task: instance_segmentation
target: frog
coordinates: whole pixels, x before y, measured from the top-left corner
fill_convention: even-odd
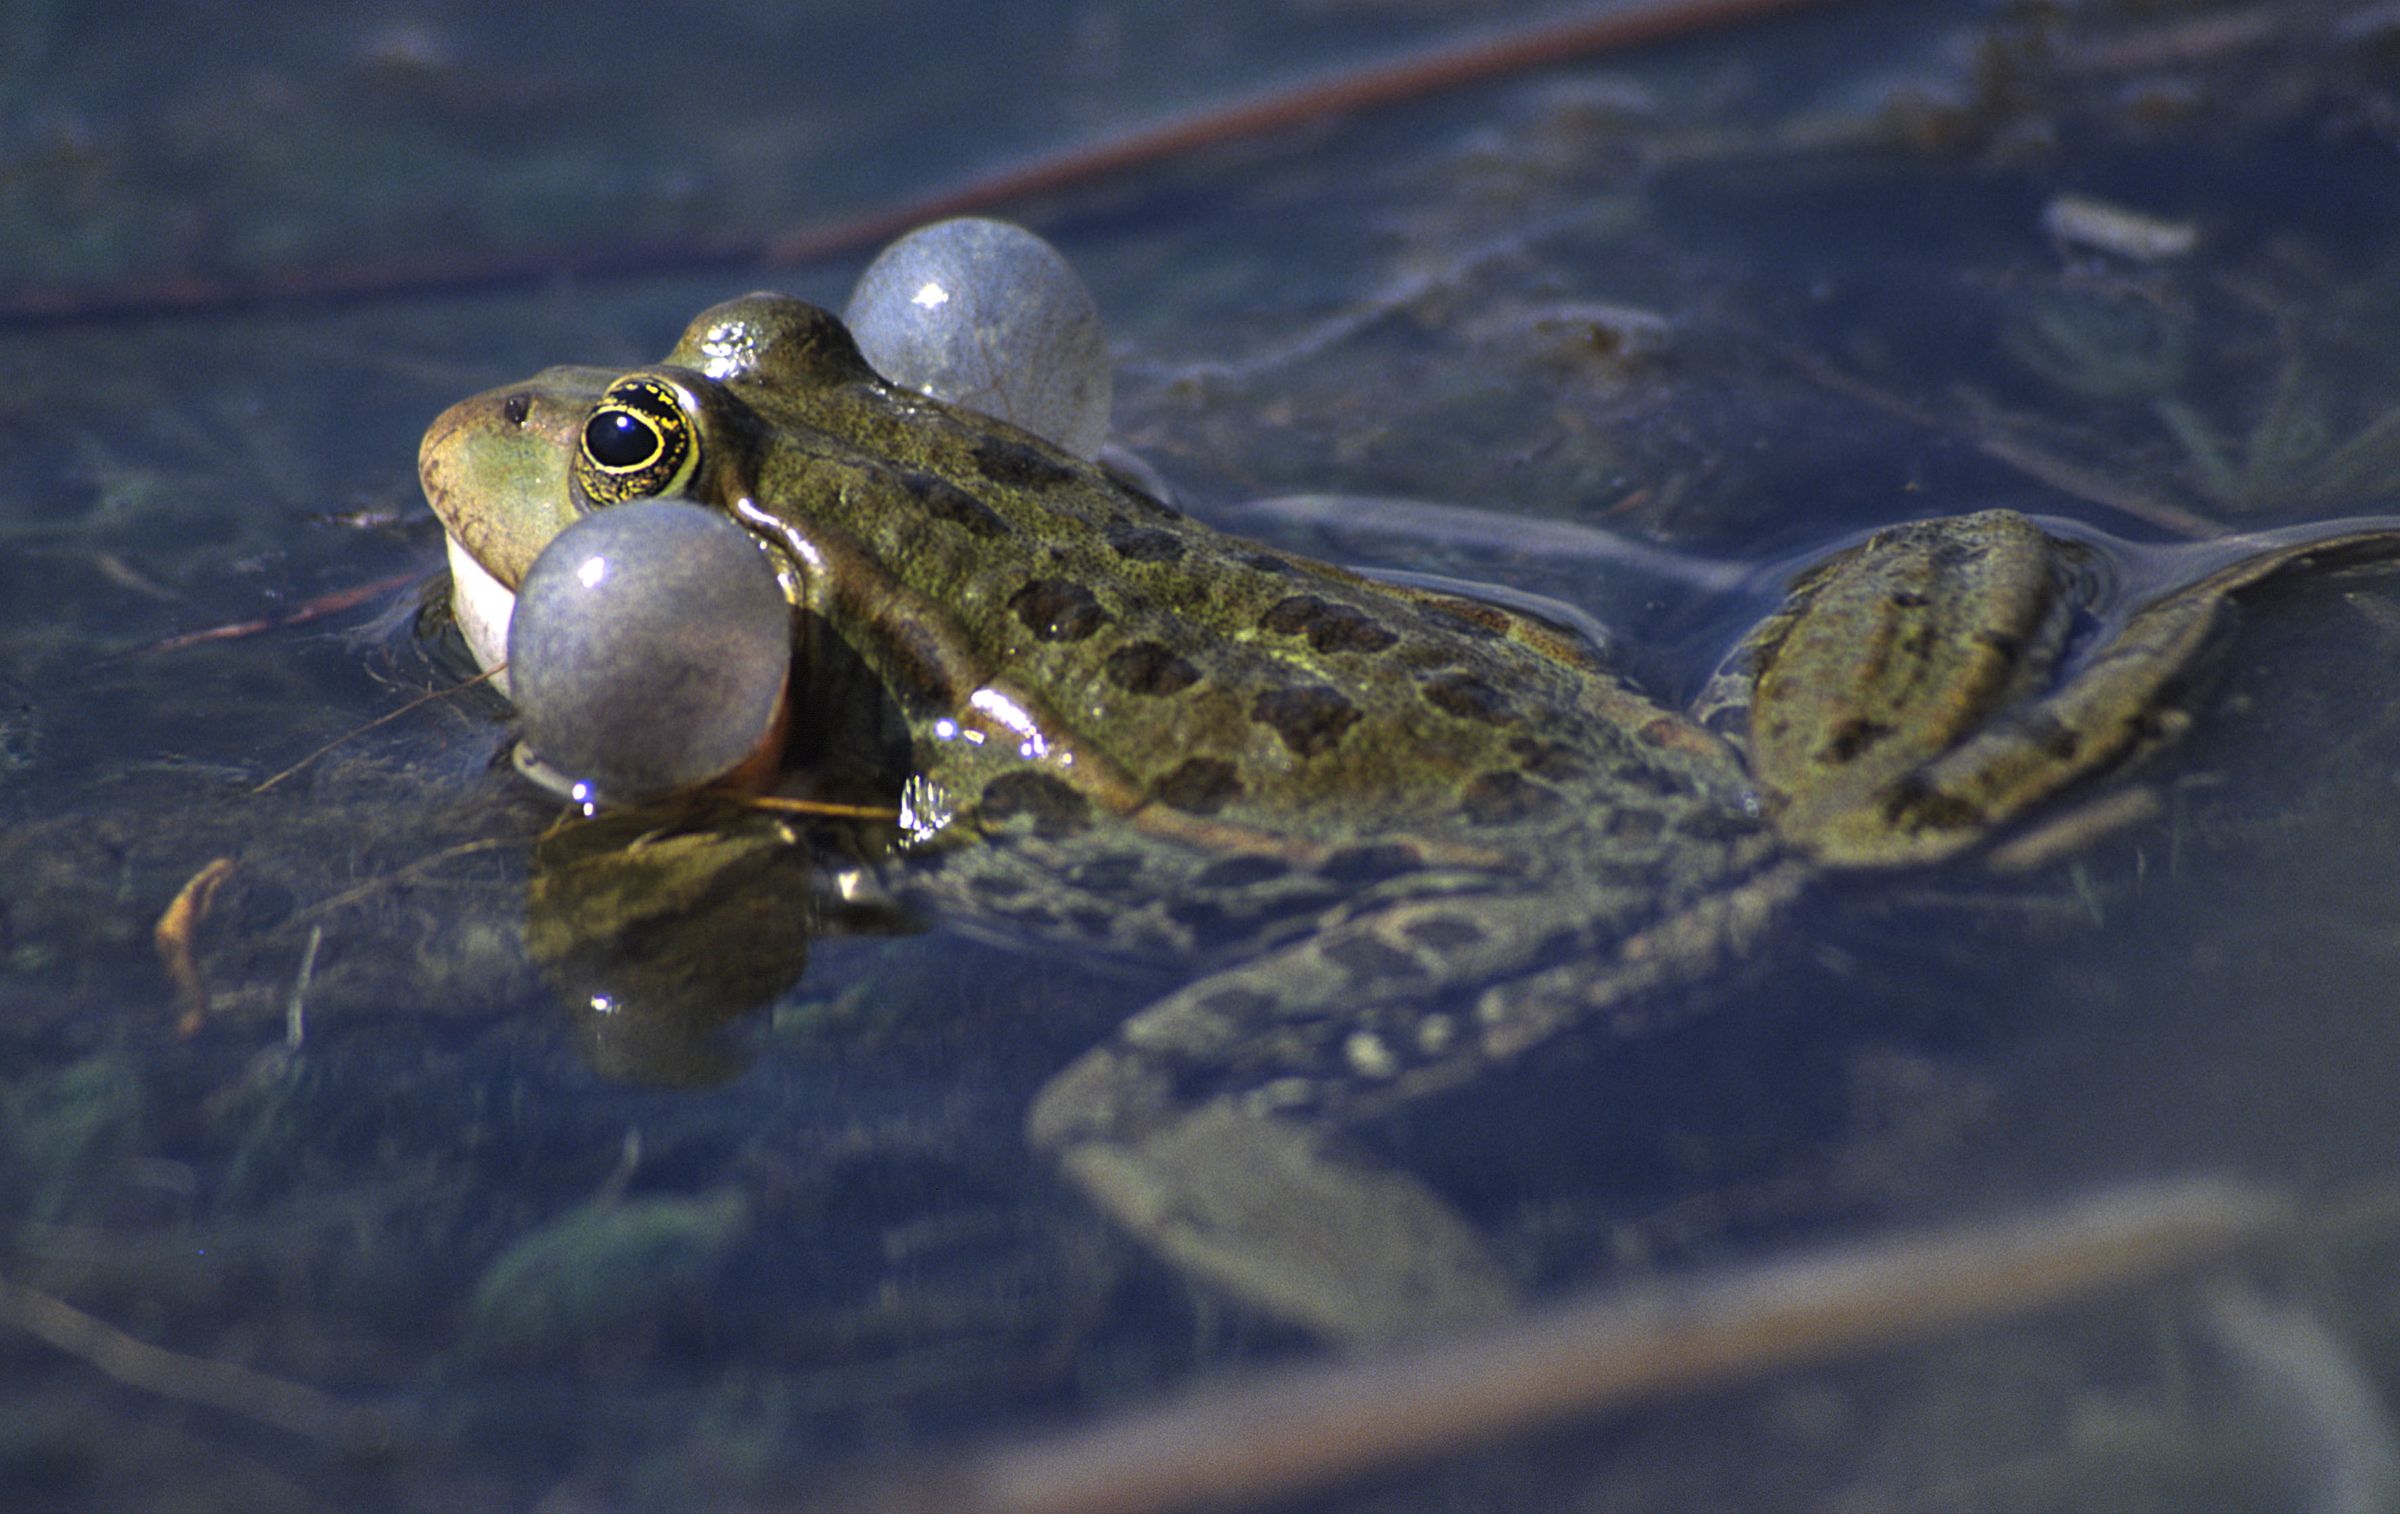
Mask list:
[[[1807,566],[1687,708],[1651,698],[1573,627],[1447,586],[1387,581],[1216,529],[1104,465],[882,377],[836,315],[788,295],[754,294],[704,310],[657,365],[560,368],[459,401],[426,432],[420,478],[464,571],[513,590],[547,537],[582,514],[638,498],[679,499],[739,522],[773,561],[795,618],[793,686],[818,703],[794,723],[832,734],[794,764],[845,761],[872,773],[898,814],[888,864],[936,913],[985,933],[1193,963],[1182,983],[1134,1011],[1035,1092],[1025,1135],[1107,1219],[1193,1282],[1326,1338],[1372,1341],[1512,1310],[1525,1289],[1474,1226],[1424,1180],[1360,1151],[1359,1124],[1536,1057],[1581,1027],[1635,1034],[1685,987],[1752,951],[1805,889],[1835,874],[1924,867],[1971,852],[2091,778],[2170,740],[2191,721],[2193,674],[2239,600],[2296,570],[2400,553],[2400,530],[2376,521],[2219,550],[2211,567],[2121,605],[2103,554],[2078,534],[2001,507],[1890,525]]]

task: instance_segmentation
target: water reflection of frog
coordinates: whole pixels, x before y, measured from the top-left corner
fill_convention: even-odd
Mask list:
[[[2309,555],[2386,555],[2400,540],[2377,528],[2260,550],[2128,610],[2109,606],[2095,552],[2003,510],[1897,526],[1809,570],[1690,713],[1661,707],[1616,677],[1582,639],[1493,604],[1377,582],[1220,533],[1021,431],[883,382],[833,316],[797,301],[755,295],[703,313],[663,364],[628,374],[568,367],[458,403],[434,424],[421,455],[427,496],[479,570],[512,588],[547,537],[584,509],[640,495],[675,494],[728,512],[770,546],[795,607],[804,663],[850,658],[890,712],[888,793],[905,802],[910,875],[974,918],[1035,936],[1197,952],[1210,970],[1141,1011],[1042,1090],[1029,1129],[1088,1195],[1179,1266],[1265,1308],[1331,1332],[1372,1335],[1502,1307],[1513,1290],[1474,1232],[1424,1185],[1345,1151],[1343,1126],[1537,1051],[1555,1034],[1720,963],[1824,870],[1917,864],[1960,852],[2059,788],[2174,730],[2184,675],[2230,597]]]

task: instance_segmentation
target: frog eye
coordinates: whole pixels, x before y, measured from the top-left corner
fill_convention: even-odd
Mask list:
[[[1096,457],[1107,437],[1112,385],[1110,357],[1093,296],[1062,255],[1041,237],[1011,223],[959,217],[920,228],[889,245],[861,276],[843,316],[865,357],[884,377],[948,402],[1004,419],[1084,458]]]
[[[594,507],[671,494],[685,487],[697,471],[700,446],[684,397],[673,386],[656,378],[628,377],[611,385],[583,427],[574,475],[579,493]]]
[[[585,515],[557,534],[536,559],[520,585],[507,633],[510,685],[531,754],[590,800],[634,798],[702,785],[739,766],[776,732],[792,655],[792,615],[775,571],[757,539],[717,511],[680,501],[637,501]]]

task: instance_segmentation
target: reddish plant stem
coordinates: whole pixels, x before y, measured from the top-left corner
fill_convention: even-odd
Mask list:
[[[324,593],[280,614],[213,626],[174,635],[134,649],[136,655],[177,651],[210,642],[233,640],[299,625],[345,611],[421,580],[426,574],[420,569]]]
[[[176,274],[85,285],[35,287],[0,296],[0,329],[215,312],[266,305],[341,303],[493,289],[564,276],[607,279],[745,266],[789,267],[859,251],[930,220],[999,208],[1292,128],[1404,104],[1548,67],[1839,3],[1845,0],[1656,0],[1648,5],[1515,29],[1279,88],[994,170],[953,186],[813,226],[749,237],[589,245],[445,260],[311,265],[247,277]]]

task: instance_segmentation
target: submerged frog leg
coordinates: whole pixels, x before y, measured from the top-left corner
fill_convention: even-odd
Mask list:
[[[1513,1284],[1471,1228],[1431,1191],[1405,1175],[1375,1168],[1340,1151],[1327,1119],[1365,1087],[1459,1057],[1455,1025],[1429,1009],[1424,995],[1463,970],[1457,944],[1424,927],[1457,913],[1446,902],[1401,905],[1324,929],[1307,940],[1201,980],[1148,1007],[1048,1083],[1028,1116],[1029,1134],[1098,1205],[1177,1266],[1268,1312],[1335,1336],[1366,1340],[1504,1311],[1514,1300]]]
[[[2066,679],[2053,685],[2071,617],[2090,608],[2089,548],[2049,536],[2023,517],[1997,511],[1892,529],[1817,570],[1796,587],[1792,602],[1744,645],[1741,670],[1707,696],[1718,712],[1748,705],[1750,758],[1784,837],[1832,865],[1879,866],[1929,862],[1962,850],[2064,786],[2178,734],[2189,719],[2177,706],[2191,671],[2241,595],[2289,572],[2400,558],[2400,531],[2385,523],[2279,542],[2163,594],[2137,610]]]
[[[1074,1062],[1044,1089],[1027,1121],[1034,1146],[1055,1152],[1067,1174],[1108,1213],[1177,1266],[1252,1305],[1330,1336],[1356,1340],[1385,1338],[1502,1312],[1516,1303],[1517,1285],[1466,1221],[1424,1183],[1347,1151],[1339,1127],[1460,1082],[1663,984],[1696,975],[1743,943],[1806,870],[1787,862],[1734,889],[1711,894],[1624,941],[1613,962],[1595,969],[1586,960],[1501,982],[1467,1001],[1467,988],[1505,973],[1504,956],[1522,957],[1530,931],[1572,930],[1591,902],[1569,896],[1483,899],[1474,918],[1512,921],[1480,943],[1462,939],[1469,917],[1453,898],[1397,904],[1331,927],[1307,941],[1200,981],[1137,1013],[1110,1042]]]
[[[1471,1228],[1432,1192],[1407,1175],[1344,1159],[1327,1150],[1322,1133],[1220,1101],[1180,1114],[1135,1138],[1072,1144],[1061,1154],[1065,1172],[1105,1211],[1180,1268],[1257,1308],[1339,1339],[1370,1340],[1501,1314],[1515,1303],[1514,1285]],[[1078,1067],[1079,1082],[1114,1065],[1098,1060]],[[1078,1085],[1059,1084],[1063,1097]]]

